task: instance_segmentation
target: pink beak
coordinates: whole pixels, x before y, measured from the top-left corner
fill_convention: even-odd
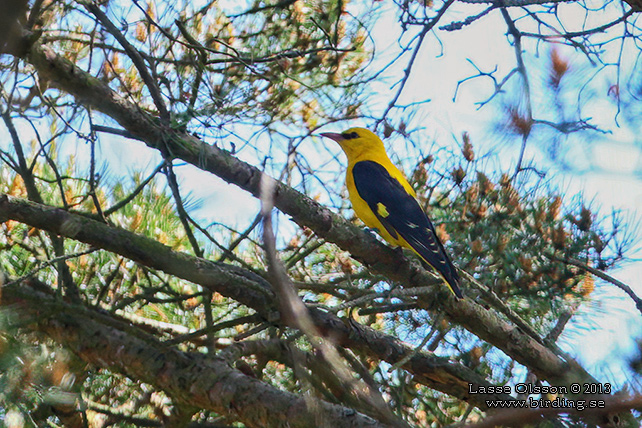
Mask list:
[[[338,133],[321,133],[320,135],[331,139],[337,142],[339,142],[345,139],[342,134]]]

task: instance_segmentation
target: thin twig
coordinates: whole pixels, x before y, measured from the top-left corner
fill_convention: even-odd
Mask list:
[[[642,313],[642,301],[628,285],[607,274],[606,273],[591,266],[577,259],[570,257],[559,257],[551,254],[547,254],[547,257],[553,260],[574,265],[612,284],[624,291],[635,303],[637,309]]]
[[[42,270],[46,268],[65,261],[71,259],[79,257],[84,255],[91,254],[99,249],[92,247],[87,250],[71,254],[63,255],[46,261],[41,264],[26,274],[7,283],[6,286],[10,286],[14,284],[17,284],[35,275]]]
[[[400,83],[400,85],[395,95],[388,105],[381,117],[377,120],[377,125],[385,120],[387,115],[395,105],[399,98],[407,82],[408,82],[413,65],[417,57],[425,37],[432,28],[436,25],[439,20],[445,13],[449,7],[453,4],[455,0],[447,0],[442,7],[432,19],[426,24],[424,26],[422,30],[417,37],[418,40],[410,59],[404,71],[404,75]]]
[[[278,298],[282,321],[286,324],[294,326],[303,332],[311,343],[331,366],[332,372],[341,383],[342,387],[356,396],[364,407],[363,411],[395,427],[409,427],[406,423],[393,414],[380,392],[362,381],[354,379],[352,372],[341,358],[336,349],[323,339],[319,331],[312,320],[305,305],[298,296],[295,288],[277,254],[275,237],[272,226],[272,209],[274,205],[274,180],[263,174],[261,184],[261,212],[263,220],[263,238],[270,279]]]
[[[141,54],[135,47],[131,45],[127,39],[118,29],[98,6],[90,2],[81,3],[98,19],[109,33],[119,42],[126,52],[139,73],[141,78],[147,87],[157,109],[161,119],[165,124],[169,124],[170,116],[163,100],[161,91],[156,82],[149,73],[147,67]]]
[[[104,216],[108,217],[115,212],[119,210],[125,206],[135,198],[160,171],[161,171],[165,164],[165,162],[160,163],[150,175],[144,180],[126,197],[122,200],[118,202],[111,207],[104,211]]]

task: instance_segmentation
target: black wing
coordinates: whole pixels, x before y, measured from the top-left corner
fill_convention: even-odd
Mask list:
[[[352,170],[355,185],[360,197],[365,201],[389,233],[395,238],[399,235],[429,264],[442,274],[456,296],[462,298],[459,286],[459,276],[454,266],[446,253],[444,248],[437,236],[433,225],[418,203],[416,199],[405,190],[400,182],[391,176],[383,166],[373,161],[362,161],[356,163]]]

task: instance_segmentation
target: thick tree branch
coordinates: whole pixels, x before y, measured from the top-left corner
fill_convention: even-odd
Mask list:
[[[642,397],[638,395],[631,397],[611,397],[606,399],[603,408],[589,408],[587,407],[582,410],[566,408],[522,409],[506,411],[489,417],[478,423],[465,425],[463,428],[493,428],[501,426],[514,427],[532,426],[541,422],[549,421],[557,415],[568,414],[585,418],[587,417],[600,418],[606,417],[608,419],[619,412],[626,411],[632,409],[639,409],[642,404]],[[617,426],[621,426],[618,420],[612,420],[613,424]]]
[[[276,305],[268,283],[261,277],[243,269],[221,263],[215,263],[192,256],[176,252],[152,239],[59,209],[39,205],[20,199],[0,195],[0,221],[11,219],[69,237],[118,254],[177,277],[194,282],[210,290],[236,300],[253,309],[264,318],[277,322]],[[308,308],[311,319],[323,336],[330,338],[337,345],[395,365],[409,354],[414,355],[401,367],[412,373],[416,381],[434,389],[470,402],[479,407],[486,408],[486,400],[511,400],[508,394],[470,394],[468,385],[490,386],[482,376],[463,366],[425,353],[416,353],[413,349],[396,338],[315,308]]]
[[[0,195],[0,220],[13,219],[56,234],[74,239],[119,254],[141,264],[198,284],[236,300],[250,307],[261,307],[265,315],[276,310],[273,306],[273,294],[269,283],[259,276],[242,268],[210,261],[174,251],[169,247],[149,238],[116,228],[84,216],[11,197]]]
[[[13,286],[3,287],[1,305],[19,305],[21,315],[38,321],[29,324],[29,328],[43,332],[75,353],[84,361],[95,366],[117,371],[127,376],[150,384],[167,392],[176,402],[229,415],[251,427],[277,427],[286,426],[307,428],[312,426],[359,427],[381,427],[385,426],[368,417],[347,408],[315,399],[315,406],[311,408],[305,398],[275,388],[230,367],[226,361],[220,358],[205,358],[199,353],[185,353],[165,346],[155,337],[139,330],[134,336],[127,331],[133,328],[109,317],[109,323],[101,322],[106,316],[100,312],[58,301],[53,296],[36,290],[27,283],[23,282]]]

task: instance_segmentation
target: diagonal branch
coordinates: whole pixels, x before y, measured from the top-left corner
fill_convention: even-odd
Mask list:
[[[263,243],[270,281],[275,290],[282,318],[289,325],[295,326],[304,333],[323,359],[328,362],[329,370],[328,376],[337,380],[340,390],[349,392],[357,398],[356,408],[367,414],[395,427],[404,428],[410,427],[393,413],[378,389],[374,388],[360,380],[354,379],[352,372],[339,354],[334,344],[322,339],[320,332],[314,323],[306,306],[297,294],[295,287],[288,275],[284,265],[277,255],[276,240],[273,230],[272,221],[273,199],[273,189],[265,180],[262,187],[261,208],[263,228]]]
[[[550,254],[545,255],[553,260],[576,266],[616,286],[626,293],[635,303],[637,309],[642,313],[642,299],[636,295],[634,291],[626,284],[600,270],[593,267],[575,258],[560,257]]]
[[[137,49],[129,43],[127,39],[109,19],[105,13],[96,4],[89,2],[81,2],[101,23],[105,28],[122,46],[138,71],[143,81],[147,87],[161,118],[165,124],[169,123],[170,116],[163,100],[161,92],[156,82],[149,73],[143,58]]]
[[[0,221],[12,219],[55,233],[66,236],[121,255],[144,265],[158,269],[182,279],[188,280],[240,302],[256,311],[263,319],[272,320],[276,318],[276,305],[269,284],[260,276],[235,266],[211,262],[192,256],[176,252],[152,239],[59,209],[39,205],[20,199],[0,195]],[[485,409],[487,400],[511,400],[508,394],[470,394],[468,384],[489,386],[482,376],[459,364],[421,352],[415,353],[413,349],[396,338],[359,324],[354,321],[348,321],[316,308],[308,308],[310,316],[315,326],[324,337],[331,337],[335,344],[395,365],[409,354],[413,355],[402,367],[414,375],[416,381],[434,389],[470,402]]]
[[[33,169],[27,166],[26,159],[18,133],[13,123],[8,105],[7,110],[2,113],[2,118],[10,134],[14,149],[18,158],[18,172],[25,185],[29,199],[39,203],[43,203],[43,198],[37,186]],[[58,289],[61,293],[63,289],[72,299],[79,300],[79,293],[74,283],[68,266],[65,261],[65,254],[64,241],[58,236],[51,234],[49,235],[57,260],[56,267],[59,278],[59,283],[63,286]]]
[[[305,398],[273,387],[230,367],[225,360],[218,358],[205,359],[200,353],[186,353],[163,345],[156,337],[96,311],[56,300],[53,296],[36,290],[25,281],[15,286],[2,288],[3,298],[0,305],[17,305],[21,308],[20,315],[38,320],[28,327],[42,332],[71,350],[87,363],[121,373],[133,379],[140,380],[163,390],[177,402],[185,405],[194,406],[227,415],[250,426],[286,426],[308,428],[313,420],[313,426],[357,427],[382,427],[386,426],[353,410],[316,399],[315,404],[319,412],[309,408]],[[129,332],[133,329],[139,330],[133,334]]]
[[[423,40],[428,33],[438,22],[448,9],[454,2],[454,0],[447,0],[438,12],[434,18],[424,25],[417,37],[417,42],[410,59],[404,71],[404,75],[401,81],[398,89],[392,100],[389,103],[386,109],[377,122],[377,124],[383,122],[398,100],[405,86],[409,79],[411,71],[414,63],[422,46]]]

